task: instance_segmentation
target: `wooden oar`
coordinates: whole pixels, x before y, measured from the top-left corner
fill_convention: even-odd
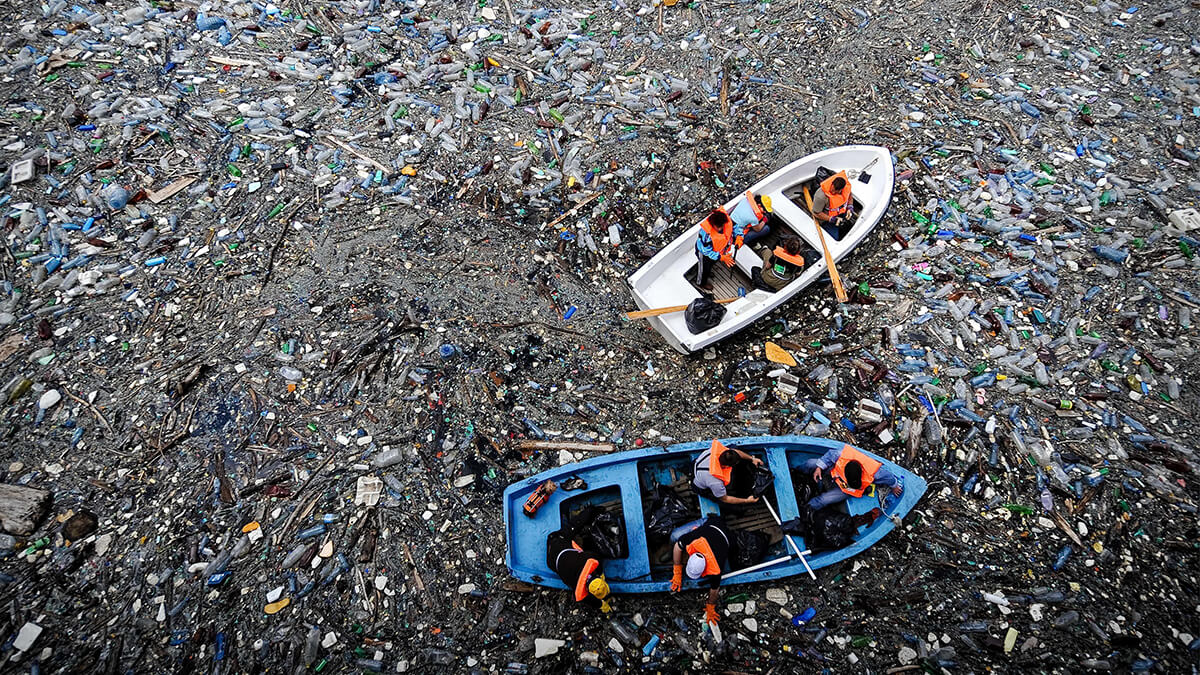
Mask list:
[[[848,295],[841,281],[840,276],[836,268],[834,258],[829,250],[825,239],[821,222],[816,219],[813,210],[811,197],[807,186],[804,187],[804,195],[809,214],[816,226],[831,281],[834,288],[836,298],[841,303],[848,303]]]
[[[626,313],[626,318],[630,320],[644,318],[682,311],[686,310],[689,305],[678,305],[668,307],[635,311]],[[731,298],[717,299],[713,301],[718,304],[726,304],[739,299],[737,296]]]

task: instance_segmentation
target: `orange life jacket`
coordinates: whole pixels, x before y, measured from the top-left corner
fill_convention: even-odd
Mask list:
[[[701,222],[702,230],[707,233],[712,242],[712,248],[719,254],[725,254],[731,245],[733,240],[733,220],[728,218],[728,214],[722,206],[715,210],[725,214],[727,218],[726,223],[722,231],[717,231],[715,226],[710,221],[712,213]]]
[[[720,457],[729,449],[719,441],[714,439],[710,449],[709,470],[710,474],[719,479],[723,484],[729,485],[731,478],[732,467],[726,466],[720,463]]]
[[[799,267],[803,267],[805,262],[802,256],[789,254],[782,246],[778,246],[773,249],[773,255],[778,258]]]
[[[745,198],[755,216],[758,223],[764,222],[768,217],[765,211],[758,203],[752,191],[748,189],[745,194]]]
[[[861,497],[865,491],[873,482],[875,474],[883,464],[849,445],[845,445],[842,450],[836,463],[830,472],[834,482],[843,492],[853,497]],[[857,461],[862,467],[862,480],[859,488],[853,489],[847,485],[845,475],[845,468],[850,461]]]
[[[717,575],[721,574],[721,570],[710,545],[705,537],[699,537],[690,544],[686,546],[686,550],[689,556],[698,553],[703,554],[705,561],[705,568],[701,576]]]
[[[843,215],[848,211],[851,200],[851,186],[845,171],[841,171],[822,182],[820,186],[828,200],[828,206],[825,212],[827,216],[831,218]],[[833,187],[833,181],[839,177],[846,181],[842,192],[837,192]]]
[[[585,563],[581,572],[576,582],[574,590],[574,598],[577,602],[582,601],[588,596],[588,583],[589,577],[599,568],[600,562],[593,558],[589,558]],[[583,550],[576,545],[573,541],[573,546],[578,550]]]

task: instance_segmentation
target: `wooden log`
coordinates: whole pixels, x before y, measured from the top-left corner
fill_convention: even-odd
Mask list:
[[[33,533],[41,519],[46,515],[51,503],[51,494],[47,491],[18,485],[0,484],[0,528],[11,534],[19,536],[27,536]]]
[[[566,441],[555,441],[523,440],[518,443],[519,450],[534,451],[546,451],[565,450],[571,452],[596,452],[605,453],[614,451],[614,445],[610,443]]]

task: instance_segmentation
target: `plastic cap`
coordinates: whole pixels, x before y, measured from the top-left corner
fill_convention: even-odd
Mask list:
[[[704,554],[698,553],[694,553],[689,558],[686,567],[687,576],[691,579],[699,579],[702,575],[706,566]]]

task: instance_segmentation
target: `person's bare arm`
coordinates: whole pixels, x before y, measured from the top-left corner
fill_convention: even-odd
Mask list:
[[[756,496],[752,496],[745,498],[743,498],[727,495],[718,500],[724,503],[732,505],[756,503],[760,499]]]
[[[709,590],[707,603],[714,606],[719,598],[719,589],[715,587]]]
[[[683,565],[683,547],[677,542],[673,547],[673,565]]]
[[[828,198],[819,187],[812,198],[812,210],[816,219],[826,223],[830,219],[825,212],[828,208],[829,203]]]
[[[762,460],[752,456],[738,449],[734,449],[734,451],[741,459],[752,462],[756,466],[760,466],[763,464]]]

